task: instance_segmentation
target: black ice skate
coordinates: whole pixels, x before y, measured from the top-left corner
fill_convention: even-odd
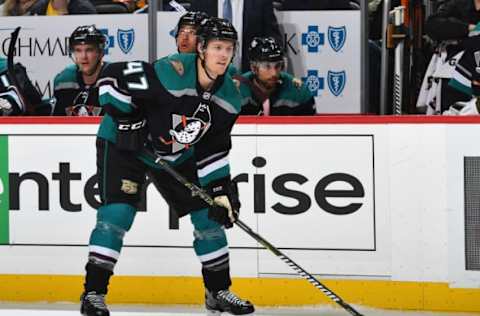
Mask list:
[[[207,311],[207,316],[219,316],[223,312],[225,312],[234,315],[253,315],[254,311],[254,307],[249,301],[243,300],[228,290],[223,290],[216,292],[209,292],[207,289],[205,303]]]
[[[94,292],[83,293],[81,297],[81,304],[80,311],[82,315],[89,316],[109,316],[110,314],[105,303],[105,294],[98,294]]]

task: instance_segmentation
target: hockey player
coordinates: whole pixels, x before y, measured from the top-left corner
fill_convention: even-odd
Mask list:
[[[468,96],[475,95],[480,97],[480,64],[479,66],[480,58],[480,37],[477,36],[468,40],[473,44],[466,49],[461,57],[457,62],[453,72],[452,78],[449,82],[449,85]]]
[[[201,21],[209,16],[203,12],[199,11],[197,12],[187,12],[181,16],[178,22],[176,29],[175,36],[177,48],[179,53],[196,53],[197,39],[197,31]]]
[[[35,115],[50,115],[51,111],[51,106],[48,100],[43,100],[40,94],[33,84],[28,76],[26,69],[22,64],[18,63],[14,64],[14,69],[16,80],[9,75],[7,68],[7,59],[3,58],[0,58],[0,116],[12,116]]]
[[[246,315],[254,312],[254,306],[228,290],[231,286],[228,245],[224,228],[231,228],[238,217],[240,205],[237,187],[231,180],[228,156],[231,145],[231,130],[239,114],[241,98],[237,87],[226,70],[232,59],[237,40],[237,32],[227,20],[210,18],[202,21],[198,31],[199,41],[197,46],[198,54],[174,54],[159,60],[152,65],[142,62],[112,63],[106,67],[99,82],[100,102],[106,112],[99,129],[97,141],[97,173],[102,205],[98,210],[97,223],[90,237],[88,262],[86,266],[85,290],[81,298],[81,314],[91,316],[102,316],[109,315],[104,299],[109,281],[122,248],[124,234],[130,229],[134,219],[140,191],[147,172],[166,201],[181,217],[189,213],[194,227],[194,250],[201,264],[205,291],[205,305],[209,315],[218,315],[223,312],[235,315]],[[190,191],[161,169],[145,154],[145,150],[154,153],[170,163],[185,177],[205,189],[215,200],[218,206],[210,207],[198,197],[193,197]]]
[[[63,71],[56,75],[54,82],[54,96],[55,104],[53,115],[68,116],[94,116],[103,114],[98,103],[98,93],[97,80],[105,64],[103,60],[106,37],[93,25],[78,26],[69,37],[69,48],[74,64],[66,67]]]
[[[202,20],[208,18],[207,14],[198,10],[197,12],[188,12],[183,15],[180,19],[177,26],[176,37],[176,41],[177,49],[179,53],[196,53],[197,39],[196,33],[199,26]],[[231,63],[226,71],[232,76],[236,75],[239,71]]]
[[[457,63],[453,72],[453,75],[449,82],[449,85],[460,92],[464,94],[464,98],[456,102],[447,110],[442,113],[444,115],[479,115],[478,108],[479,110],[480,103],[478,99],[480,96],[480,68],[477,61],[480,60],[480,49],[477,49],[479,41],[478,39],[471,39],[477,41],[477,45],[467,48],[460,59]],[[471,98],[468,102],[463,100]]]
[[[256,115],[315,115],[315,101],[312,95],[308,89],[301,81],[283,71],[285,64],[283,51],[274,38],[270,37],[263,38],[255,37],[250,44],[249,52],[249,56],[251,71],[234,78],[241,82],[242,106],[242,110],[241,114]]]

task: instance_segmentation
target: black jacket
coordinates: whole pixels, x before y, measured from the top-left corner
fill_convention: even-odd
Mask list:
[[[68,14],[97,14],[96,10],[93,4],[88,0],[70,0],[68,6]],[[49,0],[37,0],[28,11],[29,11],[31,15],[46,15],[49,2]]]
[[[468,26],[470,24],[477,24],[480,20],[480,11],[475,10],[474,0],[449,0],[442,4],[438,9],[438,11],[429,17],[426,23],[425,29],[427,34],[433,39],[438,41],[451,40],[459,40],[467,38],[469,33]]]
[[[248,47],[255,36],[262,37],[271,36],[277,39],[279,43],[283,43],[276,17],[273,11],[272,0],[244,0],[242,40],[242,73],[250,70],[248,58]],[[190,11],[202,11],[212,16],[218,16],[218,5],[217,0],[196,0],[191,3]]]
[[[325,0],[319,1],[321,0],[284,0],[281,7],[281,10],[348,10],[352,9],[352,7],[349,0]]]

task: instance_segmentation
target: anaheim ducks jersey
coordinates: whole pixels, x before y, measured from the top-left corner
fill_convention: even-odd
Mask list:
[[[191,157],[195,158],[200,185],[206,185],[211,181],[230,175],[228,153],[231,147],[231,130],[239,114],[241,105],[240,94],[229,73],[218,79],[210,91],[204,91],[197,82],[196,54],[175,54],[163,58],[151,65],[144,62],[125,62],[109,64],[98,81],[99,86],[100,104],[105,107],[106,114],[100,126],[98,136],[114,142],[117,126],[112,116],[138,118],[143,117],[146,121],[146,128],[148,132],[147,141],[159,155],[173,164],[180,163]]]
[[[449,85],[462,92],[469,96],[473,95],[472,86],[472,80],[479,80],[480,76],[480,50],[475,50],[467,49],[456,65],[452,78],[449,82]]]
[[[316,113],[314,97],[305,85],[299,80],[285,72],[281,72],[278,85],[274,92],[269,96],[262,96],[254,91],[253,82],[254,73],[248,72],[240,77],[236,76],[240,82],[240,89],[242,97],[242,115],[265,115],[265,101],[268,101],[269,115],[277,116],[294,115],[313,115]]]
[[[92,85],[86,85],[83,80],[82,75],[78,68],[78,66],[73,64],[68,66],[54,77],[54,94],[55,106],[53,111],[53,115],[68,116],[96,116],[104,114],[98,102],[98,89],[96,84]]]
[[[426,107],[426,115],[433,115],[440,114],[443,108],[450,106],[450,104],[445,104],[448,102],[448,98],[441,100],[445,90],[444,83],[449,82],[455,75],[455,69],[464,52],[461,51],[452,56],[449,53],[448,49],[442,44],[432,56],[424,76],[417,100],[416,107],[421,108]]]

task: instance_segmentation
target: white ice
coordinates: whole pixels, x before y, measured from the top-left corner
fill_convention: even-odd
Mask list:
[[[79,316],[78,305],[70,304],[4,304],[0,303],[0,316]],[[194,316],[207,315],[201,306],[173,306],[169,307],[147,306],[135,306],[137,305],[121,306],[114,305],[110,307],[111,312],[111,316]],[[258,308],[255,315],[262,316],[307,316],[311,315],[324,316],[348,316],[350,313],[340,308],[327,307],[323,306],[319,307],[289,308]],[[381,310],[368,308],[361,306],[355,306],[353,307],[365,316],[398,316],[402,315],[409,316],[467,316],[480,315],[480,313],[455,313],[433,312],[407,311],[401,311]],[[230,314],[222,314],[222,316],[227,316]]]

